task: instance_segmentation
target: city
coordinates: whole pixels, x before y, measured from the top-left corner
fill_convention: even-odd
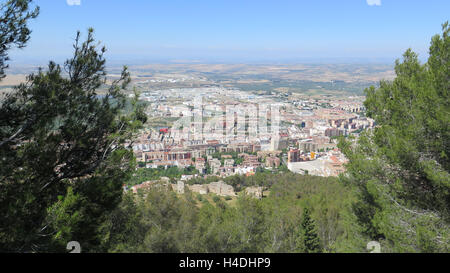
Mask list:
[[[338,137],[357,136],[362,130],[373,128],[375,124],[373,120],[364,116],[363,101],[361,97],[333,98],[328,97],[310,98],[294,94],[290,95],[270,94],[259,95],[237,90],[229,90],[218,87],[192,88],[161,90],[143,92],[139,99],[147,102],[146,113],[149,118],[148,126],[133,144],[133,150],[141,168],[175,167],[185,169],[194,166],[198,173],[194,177],[201,176],[205,178],[212,176],[225,177],[235,175],[253,175],[258,171],[267,170],[274,171],[283,166],[295,173],[323,176],[337,176],[344,171],[345,157],[337,147]],[[157,123],[153,126],[152,121],[158,119],[171,120],[171,126],[164,127]],[[180,180],[188,180],[195,175],[183,175]]]

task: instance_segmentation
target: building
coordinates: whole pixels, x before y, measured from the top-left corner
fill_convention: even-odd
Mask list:
[[[143,162],[154,161],[156,160],[161,161],[173,161],[191,159],[191,152],[183,151],[151,151],[149,152],[143,152],[142,155]]]
[[[304,153],[317,152],[318,150],[318,145],[317,143],[309,142],[300,142],[299,145],[299,149]]]
[[[216,175],[219,174],[221,165],[221,161],[215,158],[209,161],[209,165],[211,169],[211,173]]]
[[[234,167],[234,160],[232,159],[225,159],[224,162],[224,167],[226,168],[230,168]]]
[[[203,158],[197,158],[195,163],[195,167],[199,172],[201,174],[205,174],[206,172],[206,160]]]
[[[277,157],[266,157],[265,166],[269,168],[275,168],[279,167],[281,162],[279,158]]]
[[[284,136],[285,135],[281,136],[277,135],[277,136],[272,137],[271,141],[270,150],[273,151],[283,150],[288,148],[288,137]]]
[[[344,135],[344,131],[337,128],[329,128],[325,130],[325,136],[332,137],[336,137]]]
[[[294,162],[299,162],[300,160],[300,151],[297,149],[291,149],[288,153],[288,161],[289,163]]]

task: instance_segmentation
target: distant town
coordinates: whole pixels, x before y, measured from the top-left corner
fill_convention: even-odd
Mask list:
[[[268,92],[257,94],[235,89],[231,90],[223,87],[203,87],[197,88],[162,89],[142,92],[139,99],[145,102],[149,121],[146,128],[132,145],[140,168],[155,169],[178,168],[184,170],[190,169],[190,174],[183,174],[178,180],[178,186],[173,183],[174,190],[183,192],[184,188],[183,183],[193,179],[213,177],[223,178],[235,175],[251,176],[258,172],[278,172],[284,170],[296,173],[327,177],[336,176],[345,171],[346,159],[337,147],[339,137],[358,136],[361,131],[374,127],[374,121],[364,115],[363,97],[359,96],[340,97],[320,96],[311,97],[298,94],[274,92]],[[232,188],[226,189],[225,183],[212,186],[189,186],[192,191],[205,194],[211,192],[221,195],[234,195]],[[153,181],[143,181],[143,184],[133,185],[133,192],[140,188],[151,187]],[[142,82],[137,84],[144,87],[147,82]],[[256,195],[261,196],[262,189],[260,189]],[[252,193],[256,189],[248,189]]]

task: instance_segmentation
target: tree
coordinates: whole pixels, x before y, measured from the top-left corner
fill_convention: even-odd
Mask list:
[[[89,29],[86,41],[81,42],[80,33],[76,36],[74,47],[74,56],[65,62],[63,68],[51,61],[46,71],[40,68],[38,73],[28,76],[27,82],[16,87],[12,93],[7,94],[0,107],[0,207],[2,220],[0,224],[0,250],[15,252],[36,252],[65,251],[65,245],[72,240],[80,242],[84,251],[97,251],[100,244],[99,228],[113,209],[119,204],[122,194],[122,183],[128,179],[135,167],[134,155],[129,148],[136,132],[146,120],[143,110],[137,103],[137,97],[131,102],[132,110],[126,110],[129,103],[123,91],[130,81],[129,72],[124,68],[119,79],[113,81],[102,96],[98,92],[101,87],[105,88],[107,81],[104,55],[106,48],[99,49],[93,37],[93,30]]]
[[[33,0],[11,0],[0,3],[0,80],[6,76],[5,71],[8,67],[7,62],[9,59],[7,52],[14,47],[21,48],[25,47],[30,37],[31,32],[27,24],[29,20],[37,17],[39,13],[39,7],[36,7],[32,10],[30,10],[30,5]]]
[[[309,208],[304,208],[303,213],[302,221],[301,223],[301,227],[299,231],[299,235],[297,241],[297,249],[307,253],[316,253],[321,252],[320,240],[317,233],[314,221],[310,216]]]
[[[428,63],[421,64],[416,53],[409,49],[404,53],[402,62],[397,60],[395,64],[396,77],[392,82],[382,81],[379,88],[372,87],[366,90],[367,99],[364,103],[369,117],[374,119],[377,125],[374,130],[363,132],[358,140],[341,140],[339,146],[350,161],[347,167],[347,173],[341,177],[341,181],[357,186],[359,197],[353,209],[365,231],[372,239],[384,241],[383,249],[399,252],[428,252],[433,251],[448,252],[450,242],[450,163],[449,159],[450,121],[449,91],[450,87],[449,69],[450,65],[450,47],[449,26],[446,22],[442,27],[443,33],[432,38]]]
[[[101,228],[103,236],[101,241],[104,248],[107,252],[133,253],[141,251],[141,245],[144,240],[146,232],[150,228],[144,224],[142,206],[143,201],[139,197],[135,196],[131,191],[123,195],[122,201],[118,207],[109,215],[108,219]]]

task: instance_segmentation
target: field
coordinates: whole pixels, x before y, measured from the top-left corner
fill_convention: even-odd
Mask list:
[[[130,65],[133,85],[142,91],[175,88],[189,88],[211,86],[222,86],[231,89],[235,88],[246,91],[257,92],[288,92],[309,95],[330,95],[334,96],[345,95],[362,95],[364,89],[372,85],[377,85],[381,79],[391,80],[395,76],[392,66],[383,64],[257,64],[149,64],[147,65]],[[16,85],[25,80],[25,75],[35,70],[29,67],[16,67],[11,70],[15,73],[10,75],[0,83],[0,87],[6,87]],[[119,67],[109,67],[109,79],[111,80],[117,77],[120,71]]]

